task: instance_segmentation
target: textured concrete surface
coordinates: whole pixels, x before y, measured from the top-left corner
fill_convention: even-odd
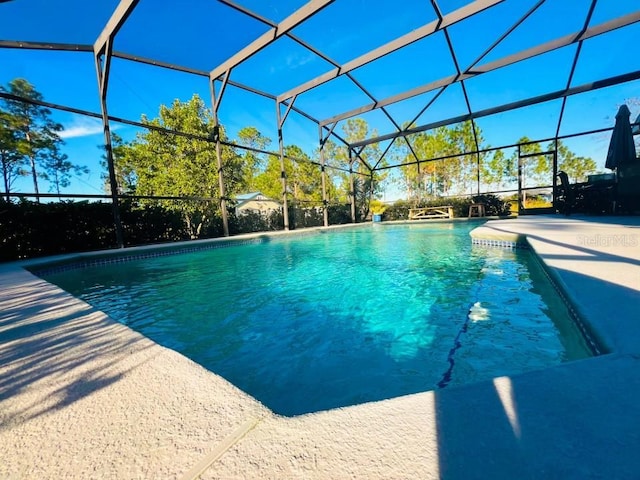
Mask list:
[[[188,471],[238,426],[248,419],[271,415],[269,411],[227,382],[175,352],[161,347],[82,302],[24,271],[10,270],[0,272],[0,478],[50,479],[77,478],[176,478]]]
[[[219,377],[178,354],[157,345],[14,264],[0,266],[0,478],[193,478],[197,472],[206,479],[303,478],[315,479],[496,478],[640,479],[640,221],[637,217],[591,218],[534,217],[490,222],[473,234],[483,238],[525,235],[592,328],[612,353],[536,372],[292,418],[279,417]]]

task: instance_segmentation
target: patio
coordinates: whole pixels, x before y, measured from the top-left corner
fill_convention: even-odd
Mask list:
[[[278,417],[224,380],[178,354],[157,345],[12,263],[0,266],[0,364],[0,444],[0,476],[7,478],[198,478],[266,478],[634,478],[640,475],[640,376],[640,332],[637,313],[640,302],[640,221],[637,217],[565,218],[550,216],[491,221],[473,234],[476,238],[514,241],[526,237],[592,331],[609,353],[578,362],[491,381],[291,418]]]
[[[186,1],[163,4],[146,0],[31,2],[0,0],[0,84],[23,76],[43,85],[47,101],[0,91],[0,103],[50,109],[83,168],[93,168],[92,184],[39,192],[37,171],[23,172],[38,156],[20,157],[6,173],[0,204],[15,205],[26,199],[90,200],[108,206],[108,247],[127,245],[119,205],[145,200],[214,205],[223,236],[229,236],[228,206],[235,177],[225,178],[223,167],[230,157],[277,159],[274,178],[283,212],[281,235],[290,229],[288,202],[295,203],[295,186],[284,162],[312,167],[317,197],[312,204],[324,229],[330,225],[329,205],[347,205],[348,220],[356,224],[356,186],[371,199],[376,181],[391,172],[414,172],[420,189],[451,204],[438,185],[461,171],[463,195],[515,196],[523,214],[527,195],[555,195],[559,165],[576,165],[593,155],[602,171],[617,105],[629,101],[636,118],[640,88],[640,57],[618,47],[633,44],[640,35],[640,11],[634,3],[599,0],[473,0],[408,2],[406,7],[358,0],[298,0],[271,2],[250,0]],[[22,268],[44,260],[0,263],[0,472],[2,478],[360,479],[393,478],[452,479],[521,478],[540,479],[640,479],[640,216],[524,216],[516,219],[492,220],[471,234],[477,242],[528,242],[604,354],[592,358],[519,375],[289,418],[278,416],[226,380],[173,351],[160,346]],[[154,133],[170,146],[154,153],[172,163],[175,144],[185,143],[184,158],[206,152],[206,167],[189,170],[216,174],[199,193],[122,194],[124,179],[116,159],[121,133],[129,142]],[[203,122],[191,130],[152,123],[159,107],[196,94],[209,102]],[[596,177],[575,187],[597,204],[591,212],[609,213],[614,185]],[[239,141],[240,128],[259,125],[257,140],[273,139],[275,145]],[[431,147],[430,141],[454,130],[461,132],[452,149]],[[338,202],[332,181],[345,190],[344,203]],[[371,131],[341,130],[350,125],[371,125]],[[19,188],[9,189],[8,173],[14,175]],[[287,155],[286,146],[299,146],[298,156]],[[59,229],[64,242],[76,237]]]

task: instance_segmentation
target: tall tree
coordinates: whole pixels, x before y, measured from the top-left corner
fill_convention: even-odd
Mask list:
[[[422,162],[419,166],[414,164],[401,167],[401,174],[409,199],[415,203],[425,198],[443,195],[448,195],[462,193],[469,193],[477,178],[477,156],[468,154],[477,150],[471,122],[463,122],[451,127],[439,127],[429,132],[422,132],[412,136],[413,150]],[[406,151],[405,163],[415,162],[413,155]],[[481,132],[477,127],[478,141],[481,147],[483,141]],[[439,157],[450,157],[442,160],[430,161]]]
[[[527,207],[528,188],[552,184],[553,171],[552,156],[544,152],[539,142],[532,142],[526,135],[517,140],[521,147],[512,154],[511,160],[514,165],[518,165],[518,161],[521,163],[522,187],[526,189],[522,191],[522,206]],[[518,154],[522,157],[519,160]]]
[[[337,168],[348,168],[347,160],[348,156],[347,150],[345,146],[339,145],[330,139],[325,142],[322,151],[322,156],[325,161],[325,171],[327,182],[327,198],[330,203],[339,203],[343,204],[348,202],[348,190],[337,187],[343,181],[344,173]],[[320,148],[313,154],[317,162],[321,164]]]
[[[517,155],[506,156],[503,150],[499,149],[494,151],[491,155],[487,155],[481,165],[481,179],[482,183],[492,189],[500,190],[509,189],[516,189],[517,176],[518,170]]]
[[[317,202],[321,202],[321,171],[320,166],[312,162],[311,158],[299,147],[294,145],[286,146],[285,153],[288,157],[299,159],[292,168],[291,182],[293,191],[293,196],[295,200]]]
[[[90,170],[85,166],[74,165],[68,158],[68,156],[60,151],[58,145],[54,145],[50,150],[46,156],[42,157],[41,162],[44,171],[39,175],[50,183],[50,191],[54,191],[59,195],[61,192],[61,188],[65,188],[69,186],[72,175],[86,174]]]
[[[542,184],[550,184],[552,175],[552,160],[551,155],[545,154],[540,144],[536,142],[532,142],[529,137],[523,136],[517,141],[520,146],[520,155],[525,157],[521,159],[522,167],[522,182],[524,187],[533,187]],[[512,154],[513,163],[517,165],[518,150]]]
[[[119,178],[136,184],[126,186],[134,190],[137,195],[220,198],[215,143],[195,137],[211,137],[214,123],[209,111],[198,95],[194,95],[188,102],[174,101],[170,108],[162,104],[158,117],[150,120],[143,115],[142,123],[187,134],[182,136],[155,129],[149,129],[138,134],[132,142],[118,145],[114,157]],[[191,238],[197,238],[206,224],[220,211],[216,202],[195,200],[175,201],[162,201],[165,208],[180,211]],[[221,149],[222,161],[222,172],[228,197],[237,192],[242,180],[242,159],[232,148],[223,145]],[[220,139],[226,140],[224,129],[220,128]]]
[[[8,88],[0,86],[0,91],[28,100],[22,101],[10,99],[4,99],[4,111],[12,117],[12,124],[16,134],[17,152],[28,161],[37,201],[39,201],[39,188],[38,179],[44,177],[38,172],[39,162],[48,160],[51,154],[58,152],[59,147],[63,142],[59,135],[63,129],[62,125],[53,121],[51,117],[51,111],[44,107],[28,101],[39,102],[43,100],[42,94],[36,90],[34,86],[24,79],[17,78],[8,83]]]
[[[435,196],[440,192],[438,171],[436,162],[428,161],[417,164],[412,152],[407,149],[405,153],[405,163],[410,164],[400,167],[401,180],[407,193],[408,200],[416,204],[429,197]],[[413,149],[419,160],[429,160],[442,156],[446,148],[445,127],[440,127],[431,132],[422,132],[411,136],[411,142]]]
[[[256,190],[271,198],[280,200],[282,196],[281,169],[280,160],[278,156],[274,155],[269,155],[264,170],[256,176],[254,183]],[[289,179],[292,168],[291,161],[285,158],[285,173]]]
[[[597,172],[597,164],[592,158],[579,156],[570,150],[562,141],[558,140],[557,146],[558,154],[558,169],[566,172],[571,182],[573,183],[586,181],[589,174]],[[554,147],[553,142],[549,144],[548,149],[552,150]]]
[[[352,168],[354,173],[354,192],[357,209],[363,217],[369,213],[369,204],[371,199],[380,197],[384,189],[384,183],[388,176],[387,172],[371,171],[376,165],[381,166],[387,165],[386,160],[381,158],[382,154],[379,143],[374,143],[356,151],[352,152],[351,162],[345,149],[336,148],[333,152],[335,162],[343,168]],[[375,129],[371,129],[366,121],[360,118],[353,118],[347,120],[342,126],[342,131],[346,141],[352,143],[377,137],[378,133]],[[341,179],[341,188],[344,195],[351,191],[350,175],[343,173],[339,175]]]
[[[132,146],[132,142],[127,142],[119,135],[112,131],[111,134],[112,154],[114,159],[115,175],[116,179],[118,194],[123,195],[134,195],[136,187],[137,180]],[[101,160],[103,187],[106,193],[111,193],[110,182],[106,155],[103,155]],[[105,151],[105,145],[100,148]]]
[[[267,160],[265,159],[266,155],[259,152],[248,150],[244,150],[242,166],[242,185],[245,190],[249,191],[253,191],[257,189],[256,178],[260,172],[264,170]],[[271,143],[271,139],[261,134],[257,128],[251,126],[242,128],[238,133],[238,144],[242,146],[264,151]]]
[[[311,202],[321,202],[321,170],[301,148],[295,145],[286,145],[284,149],[284,168],[287,181],[287,193],[292,196],[293,200]],[[280,199],[282,195],[281,172],[280,157],[275,155],[269,155],[265,169],[256,178],[255,183],[260,191],[271,198]]]
[[[447,129],[447,133],[448,155],[457,155],[444,164],[448,166],[448,176],[453,179],[447,191],[451,194],[467,194],[476,191],[478,170],[478,155],[475,153],[477,149],[483,147],[483,141],[482,134],[478,126],[476,129],[476,134],[478,138],[478,146],[477,148],[473,130],[473,124],[469,121],[465,121]],[[483,153],[480,156],[480,164],[482,161]]]
[[[487,160],[481,164],[481,182],[490,189],[500,189],[503,183],[505,175],[505,168],[504,170],[505,158],[503,150],[495,150]]]
[[[18,151],[18,142],[13,123],[13,117],[6,112],[0,110],[0,167],[2,170],[2,176],[4,191],[6,195],[6,202],[10,201],[10,195],[14,181],[20,176],[24,174],[23,166],[24,162],[24,158]]]

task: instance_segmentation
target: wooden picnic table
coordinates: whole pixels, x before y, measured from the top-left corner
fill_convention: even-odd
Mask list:
[[[430,207],[414,208],[409,210],[409,220],[429,219],[440,218],[453,218],[453,206],[440,206],[438,207]]]

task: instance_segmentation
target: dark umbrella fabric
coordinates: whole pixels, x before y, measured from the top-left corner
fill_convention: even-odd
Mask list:
[[[610,143],[605,165],[606,168],[613,169],[630,162],[635,162],[636,158],[635,147],[630,122],[630,112],[627,106],[623,104],[619,109],[616,115],[616,120]]]

